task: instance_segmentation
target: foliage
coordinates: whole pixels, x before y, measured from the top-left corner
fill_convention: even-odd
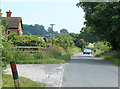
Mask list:
[[[43,25],[35,24],[34,26],[32,25],[23,24],[23,35],[35,35],[36,36],[50,38],[51,36],[52,31],[51,27],[48,27],[48,28],[46,31],[45,28]],[[57,31],[53,31],[53,36],[56,37],[59,33]]]
[[[16,57],[17,60],[15,60],[16,62],[17,63],[27,64],[25,63],[33,64],[40,64],[38,63],[43,64],[56,64],[57,62],[57,64],[61,63],[65,63],[66,61],[70,60],[70,55],[72,54],[68,53],[63,53],[63,50],[61,48],[57,48],[53,47],[55,48],[49,48],[48,51],[41,53],[43,52],[39,53],[18,53],[21,55],[17,56]]]
[[[76,45],[77,43],[78,38],[79,40],[78,35],[80,34],[70,33],[69,34],[72,38],[76,46],[78,45]]]
[[[74,45],[74,43],[72,37],[68,34],[61,34],[57,36],[55,40],[55,44],[58,45],[66,50],[70,47],[73,47]]]
[[[75,47],[72,47],[68,48],[67,52],[71,54],[71,55],[81,52],[81,48]]]
[[[93,43],[98,41],[99,39],[96,35],[89,32],[90,27],[89,29],[89,27],[83,27],[81,30],[79,36],[78,34],[78,39],[84,39],[85,42],[89,43]]]
[[[109,42],[103,41],[105,42],[100,42],[100,41],[96,43],[94,49],[97,53],[104,53],[110,50],[112,47]]]
[[[119,37],[120,31],[119,32],[120,26],[120,20],[119,22],[120,16],[118,11],[120,10],[120,3],[112,2],[104,2],[100,3],[96,2],[95,3],[91,2],[92,3],[88,2],[90,3],[85,2],[81,2],[77,4],[77,6],[81,6],[85,13],[85,21],[86,19],[85,23],[86,27],[90,28],[89,31],[94,34],[98,36],[100,36],[98,37],[102,40],[106,40],[111,43],[111,44],[113,48],[113,49],[120,50],[120,35]]]
[[[116,65],[120,66],[120,52],[114,51],[116,52],[113,51],[109,51],[111,52],[102,53],[98,53],[96,52],[92,54],[98,57],[101,57],[102,59],[112,63]]]
[[[16,50],[12,44],[10,43],[12,42],[3,42],[2,45],[2,66],[6,67],[6,64],[15,59],[14,58],[14,56],[17,54],[15,52]]]
[[[70,33],[66,30],[68,29],[61,29],[60,31],[61,35],[63,33]]]
[[[20,88],[21,87],[45,87],[45,84],[40,83],[35,81],[33,81],[27,78],[23,77],[19,77]],[[14,83],[12,75],[3,74],[2,77],[3,82],[3,86],[1,87],[14,87]]]
[[[111,53],[105,53],[102,55],[100,55],[101,58],[110,62],[119,66],[120,66],[120,53],[118,52],[113,53],[115,52],[109,52]]]
[[[29,36],[25,35],[21,36],[16,35],[16,33],[12,32],[11,34],[7,36],[7,40],[13,42],[14,45],[19,46],[37,46],[46,47],[46,43],[44,42],[43,38],[42,38],[35,36],[31,35]]]
[[[83,51],[86,44],[86,42],[82,39],[78,39],[77,44],[77,46],[81,48],[82,52]]]
[[[49,48],[47,54],[48,57],[56,58],[62,55],[61,50],[59,48],[51,47],[53,48]]]

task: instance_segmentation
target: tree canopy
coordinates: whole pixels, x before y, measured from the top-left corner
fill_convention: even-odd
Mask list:
[[[100,39],[104,41],[105,40],[110,42],[114,49],[119,49],[120,51],[120,29],[119,31],[120,27],[120,16],[118,11],[120,11],[120,3],[118,2],[99,2],[101,3],[95,2],[88,2],[90,3],[85,2],[81,2],[77,4],[78,8],[79,6],[84,10],[85,14],[85,19],[86,21],[84,23],[86,26],[87,27],[89,28],[89,32],[90,32],[95,35],[97,35]]]
[[[51,36],[52,31],[51,27],[48,27],[48,28],[46,31],[45,28],[43,25],[35,24],[34,26],[32,25],[23,24],[23,35],[35,35],[36,36],[50,38]],[[59,33],[57,31],[53,31],[53,36],[56,37]]]
[[[67,29],[61,29],[60,31],[61,35],[63,33],[69,33]]]

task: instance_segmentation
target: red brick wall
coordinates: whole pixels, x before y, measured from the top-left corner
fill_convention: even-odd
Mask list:
[[[18,29],[7,29],[10,30],[12,32],[16,32],[18,35]]]

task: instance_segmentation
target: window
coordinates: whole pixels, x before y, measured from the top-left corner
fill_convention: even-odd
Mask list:
[[[8,29],[7,34],[10,34],[11,31],[9,30]]]

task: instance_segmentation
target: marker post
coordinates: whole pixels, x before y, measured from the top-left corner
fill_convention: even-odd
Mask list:
[[[20,89],[19,81],[18,76],[17,69],[15,61],[11,61],[10,63],[13,76],[15,87],[15,89]]]

